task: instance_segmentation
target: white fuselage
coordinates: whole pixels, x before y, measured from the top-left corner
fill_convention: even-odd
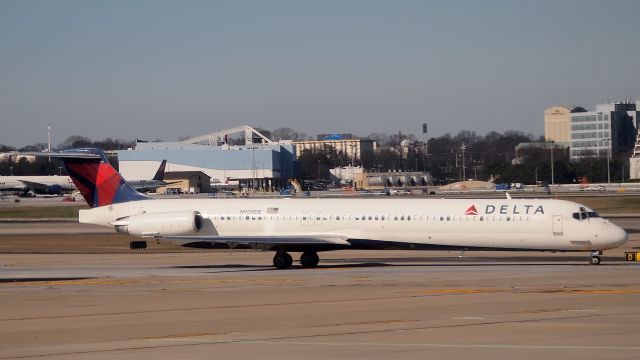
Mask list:
[[[69,176],[50,175],[52,176],[0,176],[0,190],[27,190],[33,188],[30,184],[46,186],[59,186],[63,190],[75,190],[76,186],[75,185]]]
[[[343,237],[353,244],[380,242],[393,249],[395,243],[423,245],[416,248],[458,248],[569,251],[585,251],[604,250],[622,245],[628,238],[623,229],[600,217],[575,218],[575,214],[593,212],[579,204],[561,200],[539,199],[164,199],[127,202],[80,211],[80,222],[112,227],[117,220],[134,215],[189,210],[198,211],[206,221],[199,235],[248,237],[316,235]]]

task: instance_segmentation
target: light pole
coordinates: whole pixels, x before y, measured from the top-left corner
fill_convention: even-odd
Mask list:
[[[466,181],[466,175],[465,158],[465,154],[466,146],[464,143],[461,147],[462,153],[462,181]]]
[[[9,167],[10,171],[10,176],[13,176],[13,168],[15,167],[11,166]]]
[[[550,146],[551,164],[551,185],[555,185],[554,166],[554,150],[553,145]],[[553,143],[548,143],[551,144]]]
[[[611,145],[610,140],[612,139],[606,138],[601,140],[607,142],[607,183],[609,184],[611,183],[610,178],[610,163],[611,149]]]
[[[355,179],[354,160],[354,150],[355,146],[354,144],[350,144],[351,152],[351,160],[352,184],[352,193],[355,189]]]
[[[63,167],[59,166],[59,176],[61,176],[62,168]]]
[[[426,166],[428,153],[427,144],[427,132],[428,134],[427,128],[427,124],[425,123],[423,123],[423,137],[424,151],[423,166],[423,170],[426,175],[427,170]]]

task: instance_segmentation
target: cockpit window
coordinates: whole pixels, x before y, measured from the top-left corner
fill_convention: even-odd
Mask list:
[[[587,218],[587,214],[584,212],[577,212],[572,214],[574,219],[581,220],[582,220]]]
[[[585,207],[580,207],[578,212],[572,214],[573,218],[579,220],[583,220],[589,218],[598,218],[600,217],[598,213],[594,211],[587,211]]]

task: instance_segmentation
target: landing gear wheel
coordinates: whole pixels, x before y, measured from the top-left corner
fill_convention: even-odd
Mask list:
[[[286,269],[291,267],[293,263],[293,259],[289,253],[285,252],[277,252],[273,259],[273,265],[278,269]]]
[[[601,258],[598,256],[592,256],[591,259],[591,265],[599,265],[601,262]]]
[[[147,242],[145,241],[131,241],[130,244],[130,249],[133,250],[146,249],[147,247]]]
[[[301,265],[305,268],[309,268],[316,267],[318,264],[320,259],[316,251],[309,251],[305,252],[301,255],[300,260]]]

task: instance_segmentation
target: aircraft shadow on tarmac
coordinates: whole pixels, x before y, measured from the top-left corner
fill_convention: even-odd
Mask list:
[[[332,259],[324,260],[322,264],[312,269],[345,269],[395,267],[477,267],[535,266],[580,266],[589,264],[589,260],[586,256],[583,261],[575,257],[560,257],[552,259],[545,257],[530,257],[513,259],[505,258],[482,258],[478,257],[472,258],[411,258],[361,259],[357,258],[343,259]],[[249,272],[268,271],[279,271],[272,266],[265,265],[232,264],[212,265],[202,264],[204,265],[180,265],[171,267],[178,269],[200,269],[223,270],[218,272],[236,272],[245,271]],[[609,260],[609,265],[618,265],[618,258],[605,258],[602,265],[608,265],[604,262]],[[294,265],[291,269],[305,269],[299,265]]]

